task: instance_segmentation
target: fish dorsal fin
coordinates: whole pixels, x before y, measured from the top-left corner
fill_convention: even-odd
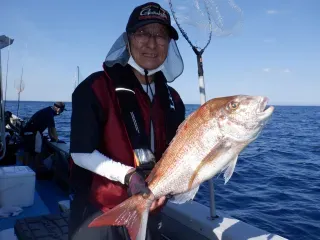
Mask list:
[[[233,174],[233,173],[235,169],[238,157],[238,155],[236,155],[232,161],[231,160],[227,166],[226,164],[226,167],[221,171],[224,171],[225,169],[224,175],[225,183],[223,184],[226,184],[229,180]]]
[[[169,201],[177,204],[182,204],[190,200],[194,200],[193,199],[198,191],[199,190],[199,186],[196,187],[187,192],[175,195],[171,198],[170,197]]]

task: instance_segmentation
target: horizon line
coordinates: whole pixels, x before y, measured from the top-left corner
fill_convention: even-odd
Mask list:
[[[295,103],[276,103],[272,104],[268,104],[268,105],[279,106],[293,106],[293,107],[297,106],[314,107],[320,107],[320,103],[313,103],[315,104],[307,103],[303,103],[299,104]],[[50,102],[54,103],[55,102],[59,100],[52,101],[50,100],[42,101],[44,100],[20,100],[20,102],[42,102],[47,103],[45,102]],[[200,103],[183,103],[186,105],[200,105]],[[5,102],[18,102],[18,100],[2,100]],[[65,103],[72,103],[72,101],[62,101]]]

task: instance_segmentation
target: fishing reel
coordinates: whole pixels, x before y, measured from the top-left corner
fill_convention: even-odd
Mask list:
[[[145,148],[142,148],[138,149],[134,149],[135,160],[136,164],[136,171],[138,171],[143,174],[144,178],[148,178],[147,177],[150,173],[154,167],[156,163],[156,160],[154,155],[151,151],[150,149]]]

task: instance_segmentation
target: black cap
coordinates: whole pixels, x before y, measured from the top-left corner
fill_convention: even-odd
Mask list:
[[[57,102],[53,104],[55,105],[54,106],[61,109],[61,112],[66,111],[68,110],[66,109],[65,108],[65,104],[62,102]]]
[[[169,13],[164,9],[157,3],[151,2],[147,3],[139,6],[134,9],[130,16],[126,27],[126,31],[129,32],[133,32],[137,30],[139,28],[145,25],[153,23],[159,23],[164,25],[167,26],[170,32],[170,37],[174,39],[174,40],[178,40],[179,37],[177,31],[171,25],[171,21]]]

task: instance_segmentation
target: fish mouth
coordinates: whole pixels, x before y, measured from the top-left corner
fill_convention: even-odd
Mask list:
[[[259,104],[258,111],[257,116],[258,114],[259,119],[264,120],[266,120],[270,118],[274,110],[274,108],[273,106],[269,106],[267,109],[267,104],[269,100],[267,97],[262,97],[262,99],[261,99]]]

